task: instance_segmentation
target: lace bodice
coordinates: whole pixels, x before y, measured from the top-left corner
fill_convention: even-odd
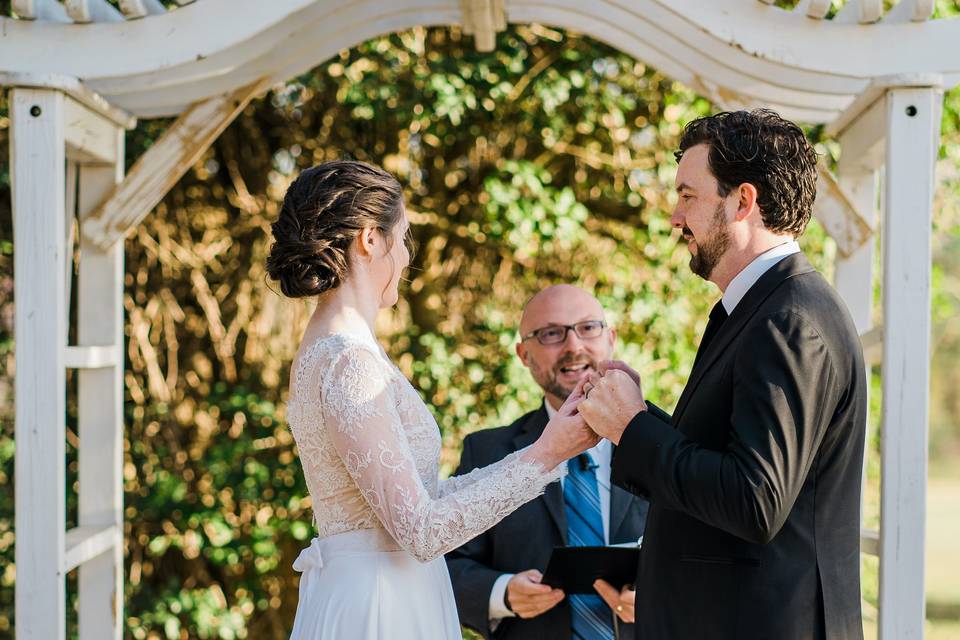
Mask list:
[[[521,458],[523,451],[517,452],[494,464],[442,482],[438,478],[441,441],[438,425],[412,386],[371,337],[335,334],[320,339],[303,351],[293,370],[288,416],[312,499],[316,527],[320,538],[353,530],[384,528],[397,543],[420,561],[429,561],[477,536],[527,501],[539,495],[549,483],[560,478],[566,465],[550,470]]]

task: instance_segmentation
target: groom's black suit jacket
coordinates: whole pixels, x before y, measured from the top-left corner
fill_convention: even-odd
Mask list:
[[[699,356],[669,425],[644,411],[635,417],[625,431],[613,458],[612,482],[651,500],[637,583],[637,639],[756,639],[862,638],[859,575],[859,515],[866,412],[867,382],[858,334],[841,299],[802,254],[794,254],[767,271],[747,293]]]
[[[566,545],[567,527],[563,494],[560,482],[554,482],[546,488],[544,495],[525,504],[489,530],[450,553],[446,557],[461,622],[489,638],[501,640],[559,640],[571,637],[570,608],[566,599],[549,611],[532,619],[504,618],[492,635],[488,623],[488,603],[493,584],[500,575],[534,569],[544,572],[553,547]],[[548,421],[546,409],[542,406],[537,410],[526,414],[509,426],[478,431],[465,438],[457,475],[491,464],[511,453],[532,444],[541,434]],[[634,542],[643,534],[648,506],[647,501],[613,485],[610,497],[610,543]],[[632,638],[632,625],[621,624],[621,638]]]

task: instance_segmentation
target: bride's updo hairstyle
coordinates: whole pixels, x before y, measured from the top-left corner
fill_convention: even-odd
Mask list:
[[[395,224],[400,221],[403,209],[402,189],[397,180],[383,169],[362,162],[344,160],[327,162],[304,171],[288,188],[278,219],[272,226],[274,241],[266,264],[269,277],[279,282],[282,293],[290,298],[313,297],[340,286],[350,271],[348,253],[350,245],[364,228],[375,227],[388,239]]]

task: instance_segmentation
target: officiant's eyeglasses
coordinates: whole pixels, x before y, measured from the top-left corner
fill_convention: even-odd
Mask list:
[[[599,320],[589,320],[570,325],[551,325],[531,332],[522,338],[522,342],[535,337],[541,345],[546,345],[563,343],[566,339],[568,331],[573,330],[580,339],[591,339],[599,337],[607,325],[605,321]]]

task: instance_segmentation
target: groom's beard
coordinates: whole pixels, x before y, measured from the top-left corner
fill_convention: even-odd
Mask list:
[[[730,243],[730,236],[726,224],[724,205],[722,201],[715,211],[711,228],[711,237],[703,239],[694,238],[697,244],[697,252],[691,254],[690,267],[694,273],[704,279],[708,279],[716,266],[729,247]],[[692,231],[685,227],[683,233],[685,237],[693,237]]]
[[[532,372],[536,381],[544,391],[561,399],[566,400],[575,387],[576,383],[566,386],[559,380],[561,369],[569,366],[587,364],[587,371],[598,371],[598,363],[587,354],[567,354],[559,359],[551,369],[545,369],[533,362]]]

